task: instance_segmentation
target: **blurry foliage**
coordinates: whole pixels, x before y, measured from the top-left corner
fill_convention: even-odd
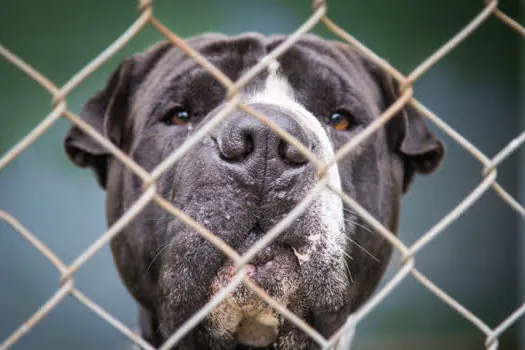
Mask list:
[[[134,0],[88,1],[40,0],[1,0],[0,5],[0,42],[60,86],[84,66],[124,31],[138,17]],[[329,0],[328,16],[404,73],[408,73],[468,23],[482,8],[482,0]],[[453,77],[442,78],[468,86],[483,86],[486,90],[486,101],[498,111],[500,100],[492,100],[491,89],[496,86],[501,94],[517,94],[508,98],[513,104],[524,99],[517,95],[519,82],[519,64],[523,62],[524,41],[517,34],[495,19],[491,18],[477,30],[416,83],[416,97],[423,91],[424,102],[430,95],[440,93],[432,99],[433,106],[456,108],[454,115],[477,113],[472,106],[462,104],[462,99],[473,99],[471,90],[454,90],[452,97],[437,87],[418,89],[428,81],[436,82],[431,74],[445,65]],[[167,26],[182,37],[213,31],[233,34],[245,31],[259,31],[267,34],[293,32],[311,13],[310,0],[195,0],[189,1],[155,0],[155,15]],[[18,69],[0,58],[0,154],[4,153],[51,111],[50,95]],[[440,302],[427,306],[422,301],[419,308],[390,310],[371,328],[365,320],[364,330],[371,335],[412,331],[442,333],[460,331],[482,341],[481,333]],[[72,92],[68,99],[68,107],[78,114],[83,103],[96,91],[102,88],[108,76],[122,59],[144,49],[163,37],[147,26],[138,36]],[[33,153],[47,162],[62,166],[61,172],[74,169],[67,161],[61,150],[62,137],[70,124],[63,119],[32,147],[45,148],[47,152]],[[483,296],[484,300],[473,298],[463,301],[481,307],[482,315],[498,321],[517,303],[514,292],[502,290],[509,297],[502,301],[499,296]],[[500,7],[514,18],[518,18],[519,2],[515,0],[502,0]],[[503,337],[503,349],[516,349],[515,328]],[[516,167],[510,166],[508,181],[510,188],[516,187]],[[482,141],[484,136],[471,128],[462,128],[467,136]],[[463,127],[462,120],[439,114],[454,127]],[[494,119],[480,118],[478,129],[489,129]],[[73,178],[84,184],[91,174],[76,172]],[[336,38],[319,24],[314,32],[330,38]],[[469,181],[473,184],[479,180],[466,171],[467,176],[453,181]],[[110,332],[109,328],[97,319],[93,321],[101,330]],[[510,106],[501,113],[505,116],[517,110],[517,106]],[[0,196],[11,185],[2,180],[0,187]],[[510,281],[505,286],[514,291],[517,282]],[[469,228],[474,219],[457,223]],[[451,153],[465,152],[453,145]],[[479,204],[490,212],[493,205]],[[483,144],[490,152],[498,147]],[[421,321],[429,314],[433,315],[432,320]],[[420,202],[428,199],[424,196],[415,198]],[[459,169],[463,162],[452,163]],[[449,271],[441,271],[441,276],[448,275]],[[0,172],[0,180],[6,179],[5,175]],[[509,133],[508,129],[498,131],[502,133]],[[448,197],[456,193],[443,193]],[[11,166],[16,166],[18,159]]]

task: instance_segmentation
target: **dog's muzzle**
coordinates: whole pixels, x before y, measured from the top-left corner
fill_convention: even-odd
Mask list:
[[[208,139],[193,150],[178,169],[175,204],[216,233],[242,256],[270,230],[281,221],[303,200],[316,184],[316,169],[298,149],[285,141],[272,127],[276,126],[294,137],[317,157],[326,161],[332,150],[325,132],[317,121],[308,123],[304,115],[296,114],[288,108],[268,103],[250,103],[250,107],[266,117],[263,121],[239,110],[230,114]],[[345,292],[348,283],[343,263],[342,208],[340,199],[326,189],[312,200],[308,207],[271,242],[251,259],[247,266],[248,276],[274,299],[303,319],[313,312],[331,313],[340,311],[347,303]],[[164,260],[161,282],[162,293],[165,297],[164,308],[168,320],[176,315],[190,315],[194,312],[184,303],[185,299],[201,297],[208,300],[229,284],[235,273],[232,262],[206,243],[196,248],[197,235],[175,221],[171,228],[175,233],[172,244],[172,254]],[[272,343],[282,331],[284,321],[271,307],[245,286],[240,285],[208,316],[206,323],[207,331],[220,339],[230,339],[251,346],[265,346]],[[184,271],[196,274],[200,285],[209,286],[197,295],[186,292],[184,284],[188,279]],[[207,268],[202,270],[199,256],[195,252],[195,248],[206,251]],[[174,322],[165,322],[165,334],[179,327],[182,317]],[[337,170],[331,174],[334,185],[340,186]]]
[[[292,210],[295,200],[284,206],[285,190],[291,188],[291,184],[301,178],[313,176],[313,167],[299,150],[285,141],[269,125],[275,125],[287,132],[308,148],[312,149],[312,139],[307,130],[298,123],[292,113],[278,106],[266,104],[253,104],[249,106],[265,116],[267,120],[261,120],[240,111],[235,112],[222,124],[213,137],[216,143],[218,154],[217,160],[227,172],[249,188],[258,192],[261,198],[261,216],[256,226],[252,229],[244,243],[238,249],[242,255],[269,229],[273,222],[268,214],[279,210],[278,215],[286,214],[282,209]],[[244,286],[240,286],[211,314],[210,321],[213,329],[234,333],[240,342],[254,346],[264,346],[275,340],[279,323],[277,314]],[[271,296],[285,305],[289,304],[299,298],[301,280],[299,263],[293,249],[308,243],[305,236],[284,233],[271,244],[256,255],[247,267],[248,276],[268,292]],[[234,274],[234,269],[228,262],[219,271],[211,286],[211,295],[215,294],[229,283]],[[278,201],[270,199],[275,189],[284,193]]]

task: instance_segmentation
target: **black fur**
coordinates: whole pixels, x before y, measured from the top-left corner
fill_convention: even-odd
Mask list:
[[[287,164],[280,150],[281,143],[271,131],[240,111],[235,111],[220,126],[160,177],[157,183],[159,193],[241,253],[281,219],[302,199],[315,182],[315,168],[298,158]],[[107,87],[86,103],[81,116],[147,170],[151,170],[216,114],[224,102],[225,90],[212,76],[178,49],[165,42],[143,53],[125,60],[110,79]],[[144,337],[157,347],[211,297],[210,287],[229,264],[223,254],[195,232],[154,204],[149,204],[111,243],[116,265],[125,284],[140,306],[140,324]],[[280,72],[292,87],[297,101],[319,118],[336,151],[376,118],[394,101],[398,94],[390,78],[348,46],[309,35],[302,39],[279,58]],[[312,230],[318,220],[313,209],[306,212],[271,245],[266,253],[282,263],[277,269],[258,276],[260,284],[273,295],[282,292],[276,278],[294,278],[300,283],[287,306],[327,337],[342,325],[348,315],[359,307],[375,289],[389,261],[391,247],[382,236],[367,229],[367,224],[349,210],[344,211],[346,234],[378,259],[373,259],[360,248],[347,242],[346,253],[354,259],[345,258],[352,275],[339,276],[343,284],[335,284],[333,275],[337,269],[325,261],[314,261],[301,267],[291,260],[291,249],[305,244],[304,233]],[[356,200],[392,231],[397,231],[400,199],[416,172],[429,173],[436,169],[443,155],[443,146],[426,128],[423,118],[413,111],[406,108],[339,163],[342,190]],[[110,226],[130,207],[142,192],[142,185],[138,178],[103,148],[74,126],[65,139],[66,152],[76,165],[93,168],[100,184],[107,192],[107,219]],[[207,33],[189,40],[190,44],[234,81],[285,39],[248,34],[234,37]],[[235,334],[217,335],[206,320],[177,345],[177,349],[231,349],[238,346]],[[314,347],[309,339],[285,320],[280,327],[274,347],[296,349]],[[314,154],[319,146],[293,124],[283,111],[262,104],[254,107],[311,147]],[[326,117],[340,109],[348,110],[354,118],[354,127],[347,131],[337,131],[326,125]],[[165,115],[176,106],[184,106],[192,115],[191,123],[183,126],[166,126]],[[226,147],[241,147],[229,139],[236,133],[243,136],[249,128],[253,144],[249,152],[243,150],[227,153]],[[255,91],[263,85],[268,73],[262,72],[246,87],[245,92]],[[242,159],[243,153],[251,155],[251,159]]]

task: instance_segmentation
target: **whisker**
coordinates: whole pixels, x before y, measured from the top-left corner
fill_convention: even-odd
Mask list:
[[[166,245],[159,250],[153,258],[148,267],[146,271],[146,273],[149,272],[153,264],[159,256],[163,253],[165,249],[169,247],[170,243],[167,243]]]
[[[351,260],[353,260],[353,257],[349,255],[349,254],[344,251],[344,249],[341,249],[341,253]]]
[[[346,272],[347,271],[350,278],[351,283],[354,283],[354,279],[352,275],[351,271],[346,261],[347,260],[343,260],[343,262],[346,268]],[[347,255],[351,260],[352,258],[345,253],[345,255]]]
[[[370,252],[356,241],[351,238],[350,237],[345,235],[345,238],[349,241],[354,244],[362,250],[374,260],[378,263],[381,261]],[[349,223],[356,226],[361,228],[369,232],[370,233],[375,233],[374,231],[365,225],[360,223],[356,220],[353,220],[348,218],[344,218],[344,222],[348,224]],[[344,211],[353,215],[355,215],[355,213],[347,208],[343,208],[343,212]]]
[[[356,226],[364,229],[370,233],[375,233],[375,232],[365,225],[360,223],[356,221],[354,221],[350,219],[344,219],[345,223],[349,223]]]
[[[374,231],[365,225],[361,223],[358,222],[358,217],[357,213],[347,208],[343,208],[343,212],[345,212],[350,214],[354,217],[352,218],[344,218],[345,223],[351,223],[357,226],[366,230],[371,233],[374,233]]]
[[[343,207],[343,212],[346,212],[352,215],[357,216],[357,213],[354,211],[348,208]]]
[[[365,248],[356,241],[349,237],[345,235],[345,238],[349,241],[354,244],[358,247],[368,255],[374,260],[378,263],[380,263],[380,260],[377,258]]]

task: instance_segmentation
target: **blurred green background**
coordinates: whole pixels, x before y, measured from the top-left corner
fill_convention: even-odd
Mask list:
[[[494,155],[525,127],[523,84],[525,77],[523,58],[525,40],[492,17],[470,37],[423,76],[415,85],[416,97],[487,154]],[[418,268],[442,288],[491,326],[495,326],[524,301],[525,281],[524,258],[525,227],[517,214],[493,193],[489,191],[461,217],[419,253],[416,259]],[[56,125],[0,173],[0,208],[8,211],[39,237],[66,262],[71,262],[105,230],[104,194],[96,185],[91,173],[72,167],[62,152],[62,139],[69,125],[67,121],[61,119]],[[23,0],[1,0],[0,5],[0,42],[60,86],[123,32],[137,16],[135,1],[129,0],[93,1]],[[396,0],[329,0],[328,16],[406,74],[460,29],[481,10],[482,0]],[[358,326],[355,349],[483,349],[484,334],[409,277]],[[267,33],[290,33],[311,14],[310,0],[196,0],[190,1],[159,0],[155,2],[155,16],[183,38],[208,30],[232,34],[248,31]],[[7,337],[53,294],[59,284],[59,275],[41,255],[3,221],[0,225],[0,339]],[[481,181],[481,167],[477,161],[447,136],[433,127],[447,145],[448,153],[444,165],[435,176],[418,178],[411,191],[405,198],[399,235],[404,242],[412,242],[447,213]],[[121,334],[73,299],[67,298],[16,345],[13,349],[127,349],[130,343]],[[4,153],[50,112],[50,95],[7,61],[0,59],[0,154]],[[134,303],[122,286],[113,266],[109,250],[107,246],[76,273],[75,286],[132,328],[136,326]],[[119,53],[71,93],[67,105],[78,114],[83,103],[100,88],[121,59],[144,49],[162,37],[148,26]],[[497,180],[511,193],[525,202],[525,154],[519,150],[501,165]],[[525,349],[525,321],[521,320],[501,337],[501,349]],[[525,2],[502,0],[500,7],[517,20]],[[399,257],[395,256],[386,280],[399,268]],[[331,36],[321,26],[317,26],[316,33]]]

